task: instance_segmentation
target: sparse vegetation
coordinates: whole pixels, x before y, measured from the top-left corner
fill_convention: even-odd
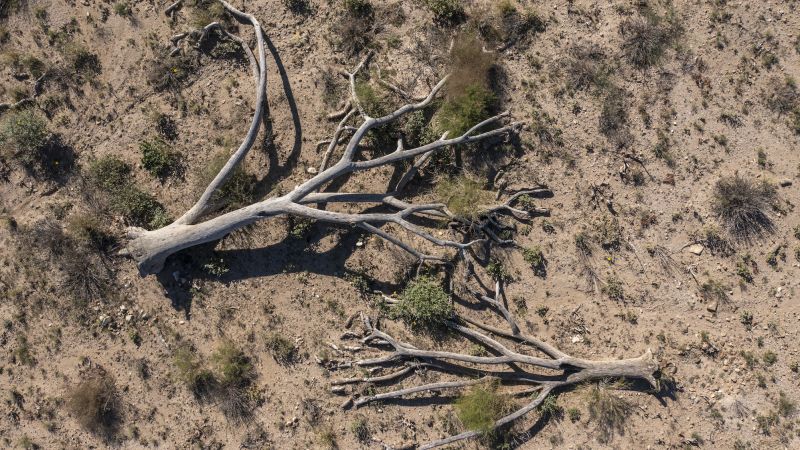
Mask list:
[[[523,250],[523,255],[525,262],[529,264],[537,276],[545,277],[547,273],[547,261],[540,247],[537,246],[532,248],[527,248]]]
[[[452,213],[460,217],[475,220],[480,209],[480,205],[485,204],[491,199],[491,193],[483,189],[481,184],[466,177],[462,177],[448,178],[440,180],[436,185],[436,195],[447,207]]]
[[[591,421],[596,422],[600,436],[601,442],[607,442],[612,438],[615,433],[623,433],[626,421],[632,409],[632,405],[626,400],[618,396],[613,393],[613,386],[610,386],[605,383],[601,383],[593,387],[589,388],[587,398],[587,406]]]
[[[180,163],[180,154],[174,151],[169,144],[159,138],[141,141],[139,147],[142,154],[142,166],[153,176],[163,180],[169,176],[178,172]]]
[[[400,319],[413,328],[423,330],[434,330],[442,327],[444,321],[452,319],[453,307],[449,296],[441,286],[440,282],[433,278],[422,276],[409,283],[400,296],[399,301],[391,308],[391,315],[393,319]]]
[[[769,213],[777,198],[775,187],[765,181],[755,182],[736,175],[720,179],[716,184],[712,206],[714,212],[732,237],[739,240],[748,240],[761,237],[773,231],[774,225]]]
[[[68,394],[67,404],[71,413],[83,427],[93,432],[107,436],[114,433],[120,420],[120,398],[114,381],[105,371],[100,370],[91,374],[73,388]]]
[[[503,394],[497,392],[497,384],[491,383],[483,383],[474,386],[457,400],[455,406],[458,417],[465,429],[470,430],[478,431],[485,436],[489,436],[493,434],[495,421],[499,419],[511,409],[511,401]]]
[[[276,333],[267,337],[266,342],[266,346],[272,355],[276,362],[282,365],[288,365],[294,363],[297,357],[297,348],[294,343],[282,335]]]
[[[620,32],[623,38],[622,50],[625,55],[634,66],[644,69],[654,65],[660,61],[668,47],[676,41],[683,31],[682,25],[675,11],[670,9],[663,15],[659,15],[656,10],[648,9],[642,15],[634,16],[627,19],[620,25]]]
[[[130,225],[154,229],[167,225],[169,221],[165,208],[150,194],[144,192],[134,185],[132,178],[132,167],[123,161],[113,157],[105,157],[92,162],[89,168],[89,178],[107,199],[108,205],[112,211],[122,216]]]

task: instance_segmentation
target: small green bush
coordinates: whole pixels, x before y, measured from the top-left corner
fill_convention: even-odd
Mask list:
[[[605,284],[602,288],[602,292],[610,298],[610,299],[619,301],[624,300],[624,288],[622,282],[618,279],[614,277],[611,277],[607,279]]]
[[[650,9],[642,16],[635,16],[627,19],[620,25],[620,32],[623,38],[622,49],[629,61],[635,66],[642,69],[647,68],[659,62],[669,45],[673,44],[683,32],[683,28],[676,13],[670,9],[665,15],[660,15]]]
[[[451,212],[457,216],[472,220],[476,220],[481,206],[490,200],[491,194],[487,191],[483,190],[481,184],[466,177],[461,176],[442,180],[437,183],[435,188],[437,198],[444,203]]]
[[[455,406],[458,418],[466,429],[480,432],[485,436],[494,434],[495,422],[510,410],[511,401],[508,397],[497,392],[497,383],[488,383],[473,386],[468,392],[464,394],[456,401]]]
[[[588,390],[587,406],[591,420],[597,422],[601,442],[608,442],[615,432],[623,432],[626,419],[632,410],[632,406],[628,401],[613,394],[609,388],[603,385],[598,385]]]
[[[777,202],[777,193],[774,186],[765,181],[755,182],[737,175],[722,178],[716,183],[712,205],[712,209],[728,232],[735,239],[748,241],[754,238],[758,238],[774,231],[774,225],[769,215],[770,210]]]
[[[351,431],[356,438],[359,443],[365,444],[371,441],[371,431],[368,423],[366,418],[361,417],[354,421],[351,425]]]
[[[434,15],[434,21],[438,24],[444,26],[454,26],[463,22],[466,18],[466,13],[461,0],[425,0],[425,4]]]
[[[151,195],[142,191],[133,184],[130,165],[114,157],[105,157],[93,162],[89,168],[89,178],[103,193],[107,198],[110,209],[116,213],[122,215],[130,225],[153,229],[163,227],[169,223],[169,218],[164,207]]]
[[[283,5],[290,11],[295,14],[301,14],[305,15],[311,12],[311,4],[310,0],[282,0]]]
[[[228,179],[223,185],[214,195],[212,201],[220,207],[225,206],[233,208],[244,206],[250,204],[255,194],[255,189],[256,177],[246,172],[240,164],[233,172]],[[198,191],[202,192],[216,176],[229,159],[229,155],[225,153],[219,153],[204,167],[200,173],[196,184]]]
[[[244,353],[231,342],[226,340],[221,343],[212,355],[211,359],[214,364],[219,377],[220,382],[224,385],[235,386],[243,386],[249,384],[255,376],[254,370],[249,358]]]
[[[279,334],[275,333],[267,337],[266,342],[266,346],[277,363],[283,365],[288,365],[293,363],[297,357],[297,348],[293,342]]]
[[[159,138],[141,141],[139,147],[142,154],[142,166],[153,176],[163,180],[165,178],[178,172],[180,163],[180,154],[172,149],[171,146]]]
[[[393,319],[401,319],[412,328],[422,330],[434,330],[442,327],[443,322],[452,318],[454,311],[449,295],[441,286],[440,282],[427,276],[421,276],[410,282],[401,294],[398,302],[392,307],[390,315]]]
[[[450,98],[444,102],[437,116],[438,124],[441,132],[448,131],[451,138],[460,136],[471,128],[487,118],[488,118],[495,99],[494,94],[486,88],[478,85],[470,85],[465,90],[464,94]]]
[[[0,147],[3,151],[2,156],[15,159],[27,167],[32,167],[40,162],[43,151],[50,141],[52,136],[48,129],[47,123],[43,116],[31,109],[25,109],[5,114],[0,125]]]
[[[347,13],[357,17],[365,17],[370,16],[373,12],[373,6],[369,0],[343,0],[344,9]]]
[[[114,13],[122,17],[128,18],[132,16],[133,12],[131,7],[128,3],[124,1],[119,1],[121,2],[116,2],[113,6]]]
[[[189,345],[183,345],[176,350],[173,356],[173,361],[176,371],[176,375],[179,380],[186,384],[195,396],[199,397],[203,397],[211,393],[217,382],[212,372],[204,367],[202,363],[197,356],[195,351]]]
[[[524,259],[531,267],[536,275],[541,277],[545,277],[547,272],[546,271],[547,261],[540,247],[536,246],[532,248],[527,248],[523,250],[523,255]]]
[[[156,50],[154,57],[148,62],[146,72],[146,81],[157,91],[166,91],[164,90],[178,91],[187,81],[195,69],[195,63],[189,56],[183,55],[169,56],[169,48],[162,48]]]

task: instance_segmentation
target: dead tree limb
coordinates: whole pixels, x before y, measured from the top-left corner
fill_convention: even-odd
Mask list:
[[[654,388],[658,387],[658,363],[649,349],[640,357],[620,360],[589,360],[572,356],[535,338],[523,335],[516,326],[516,322],[498,297],[502,287],[495,285],[495,298],[469,289],[480,301],[493,307],[508,322],[511,332],[487,325],[463,315],[456,314],[453,319],[443,322],[446,327],[484,346],[491,356],[478,356],[448,351],[420,349],[378,329],[367,316],[361,316],[367,334],[361,342],[383,353],[375,356],[352,361],[349,367],[384,367],[390,370],[394,367],[395,371],[381,377],[334,380],[331,385],[338,386],[346,384],[373,383],[377,380],[396,383],[416,368],[424,367],[439,371],[449,376],[459,376],[464,378],[407,387],[353,399],[352,406],[356,408],[375,402],[391,400],[421,393],[464,388],[495,379],[502,385],[519,385],[528,386],[524,393],[539,392],[535,399],[494,423],[494,428],[503,427],[533,411],[550,395],[554,395],[558,390],[586,382],[614,378],[637,379],[644,380]],[[481,431],[469,430],[462,433],[422,445],[419,449],[431,449],[479,436]],[[523,344],[535,354],[520,353],[480,330],[489,332],[500,338]],[[477,276],[468,268],[468,277]]]
[[[370,131],[395,121],[410,113],[421,110],[433,102],[448,81],[446,76],[419,102],[407,104],[382,117],[370,117],[363,108],[356,94],[356,78],[372,56],[368,55],[350,72],[344,73],[348,79],[352,109],[346,113],[330,141],[318,173],[286,194],[266,199],[203,221],[211,211],[214,194],[221,188],[252,147],[256,139],[264,112],[266,81],[265,41],[260,23],[254,16],[238,10],[225,1],[220,0],[226,11],[238,20],[251,25],[256,37],[256,55],[253,66],[257,79],[255,109],[249,130],[240,145],[192,207],[173,223],[161,229],[149,231],[139,228],[128,228],[128,241],[122,253],[134,258],[142,275],[160,273],[167,257],[181,250],[220,239],[235,230],[258,221],[288,215],[298,216],[330,223],[357,226],[401,247],[420,260],[439,260],[443,258],[423,254],[380,228],[385,224],[394,223],[409,233],[439,246],[462,250],[488,239],[499,240],[487,225],[478,228],[485,232],[464,242],[438,238],[413,221],[421,217],[434,217],[453,220],[458,219],[441,204],[412,205],[398,200],[395,192],[384,194],[338,193],[320,194],[320,190],[333,181],[351,174],[418,158],[425,158],[445,148],[495,139],[505,139],[519,131],[522,123],[505,121],[511,114],[504,112],[480,122],[459,136],[450,139],[446,133],[437,140],[408,150],[400,144],[393,152],[370,159],[360,159],[362,142]],[[317,206],[338,201],[365,204],[381,204],[396,211],[387,213],[344,213],[325,210]],[[328,162],[336,154],[344,132],[352,133],[336,163],[328,167]],[[506,205],[488,214],[504,210],[516,214],[525,214]],[[222,31],[218,24],[212,23],[203,29],[203,34],[215,29]],[[361,121],[358,126],[347,125],[358,115]],[[245,47],[242,39],[233,38]]]

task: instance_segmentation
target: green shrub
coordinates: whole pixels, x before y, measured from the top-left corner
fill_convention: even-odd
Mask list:
[[[223,385],[234,386],[243,386],[249,384],[255,376],[254,370],[249,358],[231,342],[226,340],[221,343],[212,355],[211,359],[215,366],[216,370],[219,375],[219,380]]]
[[[668,46],[675,42],[683,32],[683,28],[676,14],[671,10],[662,16],[651,10],[646,12],[644,16],[637,16],[626,19],[620,26],[620,32],[623,38],[622,49],[624,54],[633,65],[639,68],[647,68],[659,62]]]
[[[293,363],[297,357],[297,347],[290,340],[279,334],[275,333],[267,337],[266,342],[266,346],[277,363],[283,365],[288,365]]]
[[[602,292],[610,298],[610,299],[619,301],[624,300],[624,288],[622,282],[618,279],[614,277],[611,277],[607,279],[605,284],[602,288]]]
[[[115,157],[103,157],[91,163],[89,167],[89,178],[100,188],[107,191],[111,191],[121,185],[130,183],[132,175],[132,167],[127,163]]]
[[[447,99],[443,104],[437,115],[437,119],[439,127],[442,132],[448,131],[451,138],[460,136],[477,124],[489,117],[491,109],[495,100],[494,94],[486,88],[478,85],[471,85],[465,88],[464,94]]]
[[[601,442],[608,442],[615,432],[623,432],[626,419],[632,410],[632,406],[628,401],[613,394],[610,389],[603,385],[598,385],[588,390],[587,406],[591,420],[597,422]]]
[[[173,361],[176,371],[177,378],[188,386],[194,395],[198,397],[203,397],[211,393],[217,382],[212,372],[204,367],[202,363],[197,356],[195,351],[189,345],[184,345],[175,350],[173,357]]]
[[[365,444],[370,442],[371,438],[371,431],[368,423],[366,418],[361,417],[354,421],[351,425],[351,431],[356,438],[359,443]]]
[[[481,184],[468,178],[462,176],[458,177],[440,180],[436,185],[436,195],[439,200],[443,202],[452,213],[459,217],[476,220],[481,206],[490,200],[491,194],[487,191],[483,190]]]
[[[141,141],[139,147],[142,154],[142,166],[153,176],[162,179],[174,174],[179,170],[180,160],[180,154],[173,150],[170,145],[159,138]]]
[[[732,237],[747,241],[771,233],[774,229],[774,225],[769,215],[769,209],[776,205],[777,193],[774,186],[765,181],[756,182],[743,178],[737,174],[733,176],[721,178],[716,184],[712,204],[712,209]]]
[[[164,207],[151,195],[142,191],[133,184],[130,165],[114,157],[104,157],[93,162],[89,168],[89,178],[103,193],[107,197],[108,205],[112,211],[123,216],[130,225],[153,229],[163,227],[169,223],[169,218]]]
[[[434,15],[434,21],[438,24],[444,26],[454,26],[463,22],[466,18],[466,14],[461,0],[425,0],[425,4]]]
[[[505,267],[499,260],[495,259],[491,259],[489,263],[486,268],[487,272],[493,280],[498,281],[507,281],[511,279],[511,275]]]
[[[344,10],[349,14],[358,17],[366,17],[372,15],[373,11],[373,6],[369,0],[343,0]]]
[[[214,0],[190,0],[187,4],[190,8],[190,23],[197,28],[201,28],[213,22],[224,22],[227,18],[224,6],[221,3]]]
[[[295,14],[307,14],[311,12],[311,5],[310,0],[282,0],[283,5],[290,11]]]
[[[484,435],[493,435],[495,427],[495,422],[510,410],[511,403],[510,399],[506,396],[497,392],[497,383],[487,383],[473,386],[468,392],[464,394],[456,401],[455,406],[458,418],[466,429],[480,432]]]
[[[133,13],[130,4],[124,1],[119,1],[121,2],[116,2],[113,6],[114,13],[122,17],[128,18],[132,16]]]
[[[195,69],[195,62],[188,56],[180,54],[175,56],[170,56],[170,52],[168,48],[162,48],[156,50],[154,57],[147,63],[146,76],[147,82],[157,91],[163,91],[168,90],[177,91],[185,84]]]
[[[27,167],[33,167],[41,161],[43,152],[50,141],[52,136],[48,129],[46,119],[30,108],[6,113],[0,123],[0,146],[3,156],[15,159]]]
[[[536,275],[541,277],[545,277],[547,272],[546,271],[547,261],[540,247],[536,246],[532,248],[525,248],[523,251],[524,260],[530,265]]]
[[[421,276],[410,282],[401,294],[398,302],[392,306],[390,316],[394,319],[401,319],[412,328],[422,330],[434,330],[442,327],[443,322],[452,318],[454,311],[449,295],[441,286],[440,282],[427,276]]]
[[[255,189],[256,177],[246,172],[240,164],[233,172],[228,179],[223,185],[214,195],[212,201],[220,207],[227,206],[234,208],[244,206],[251,203],[255,193]],[[202,192],[216,176],[229,159],[229,155],[225,153],[219,153],[203,168],[197,181],[198,190]]]

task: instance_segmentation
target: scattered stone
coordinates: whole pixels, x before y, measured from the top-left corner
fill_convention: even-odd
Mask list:
[[[318,170],[314,167],[309,167],[306,169],[307,173],[314,175],[313,174],[318,174]]]
[[[574,335],[571,340],[572,343],[582,343],[584,340],[582,336],[578,335]]]
[[[717,312],[718,306],[718,302],[716,301],[707,306],[706,310],[713,313]]]
[[[686,249],[688,252],[698,256],[702,254],[704,250],[704,246],[701,244],[695,244],[688,246]]]
[[[791,180],[787,179],[784,179],[779,182],[779,183],[781,187],[787,187],[792,186],[793,182]]]

